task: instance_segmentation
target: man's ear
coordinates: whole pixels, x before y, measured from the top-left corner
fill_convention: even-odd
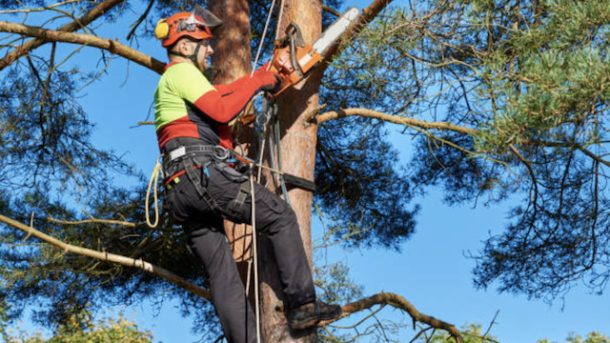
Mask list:
[[[181,39],[177,41],[175,47],[174,46],[174,51],[184,54],[183,48],[184,50],[185,48],[185,44],[183,39]]]
[[[174,50],[175,51],[184,55],[188,55],[189,54],[187,40],[185,39],[181,39],[177,41]]]

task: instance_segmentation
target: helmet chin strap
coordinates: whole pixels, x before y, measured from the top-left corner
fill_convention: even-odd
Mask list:
[[[197,43],[196,48],[193,54],[187,55],[184,54],[180,52],[172,51],[174,50],[169,51],[169,54],[183,57],[188,59],[192,61],[194,65],[201,69],[197,60],[197,58],[198,54],[203,42],[203,40],[199,40]]]

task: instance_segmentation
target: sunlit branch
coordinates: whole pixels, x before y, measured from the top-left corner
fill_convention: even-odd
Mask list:
[[[0,32],[10,32],[20,34],[25,36],[34,37],[47,42],[63,42],[95,47],[106,50],[132,61],[161,74],[163,71],[165,64],[151,57],[114,40],[102,38],[93,35],[59,31],[48,30],[38,27],[28,26],[4,21],[0,21]],[[0,70],[2,67],[2,62],[0,59]]]
[[[131,222],[116,220],[109,220],[93,218],[87,220],[69,221],[61,220],[50,217],[49,216],[48,220],[55,223],[59,224],[68,225],[78,225],[94,223],[99,224],[119,225],[127,227],[135,227],[138,225]]]
[[[78,30],[89,24],[101,16],[105,13],[125,0],[107,0],[100,3],[95,7],[77,20],[63,26],[57,31],[70,32]],[[20,57],[27,54],[32,50],[44,44],[49,41],[37,38],[29,41],[16,48],[0,60],[0,71],[12,63]]]
[[[44,11],[65,5],[69,4],[74,3],[82,2],[82,0],[68,0],[66,1],[54,4],[41,8],[29,8],[10,10],[6,10],[0,11],[0,14],[23,13],[27,13],[40,12]]]
[[[474,136],[482,132],[476,129],[455,125],[449,122],[433,122],[398,116],[363,108],[350,108],[336,111],[331,111],[319,114],[319,109],[315,109],[304,116],[304,120],[312,123],[319,124],[332,120],[353,116],[358,116],[372,118],[391,123],[427,130],[440,130],[451,131],[471,136]],[[578,143],[556,142],[532,140],[521,138],[516,143],[520,145],[528,145],[546,147],[558,147],[573,148],[577,149],[590,158],[600,163],[610,167],[610,161],[605,160],[594,154]],[[592,142],[595,144],[601,144],[605,142]],[[520,159],[523,163],[525,161]]]
[[[90,257],[100,260],[116,263],[126,266],[140,269],[158,276],[192,293],[208,300],[212,299],[209,292],[161,267],[154,265],[141,259],[135,259],[119,255],[90,249],[76,246],[69,244],[39,231],[32,227],[19,222],[2,215],[0,215],[0,221],[16,228],[28,234],[28,236],[34,236],[44,241],[65,251]]]
[[[433,317],[420,312],[409,302],[401,296],[391,293],[382,292],[367,298],[347,304],[342,307],[343,313],[341,319],[350,315],[372,307],[376,305],[381,305],[386,304],[402,310],[408,313],[413,320],[413,321],[423,323],[435,328],[445,330],[459,343],[463,343],[462,333],[451,324],[437,319]],[[321,322],[320,325],[326,325],[332,322],[330,320],[325,322]]]
[[[405,117],[397,116],[362,108],[352,108],[336,111],[329,111],[314,117],[304,118],[319,124],[330,120],[353,116],[363,116],[397,124],[415,126],[424,129],[435,129],[452,131],[472,136],[478,134],[478,130],[452,124],[449,122],[431,122]]]

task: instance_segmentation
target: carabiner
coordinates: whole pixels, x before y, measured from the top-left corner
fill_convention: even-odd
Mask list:
[[[229,158],[230,154],[230,151],[227,149],[221,146],[215,146],[214,153],[214,158],[220,161],[224,161]]]

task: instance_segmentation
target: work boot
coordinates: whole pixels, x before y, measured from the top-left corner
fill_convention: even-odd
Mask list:
[[[315,325],[321,321],[331,320],[337,318],[342,314],[342,310],[339,305],[331,304],[327,304],[321,301],[315,301],[300,306],[290,310],[288,314],[288,320],[290,327],[294,330],[300,330]]]

